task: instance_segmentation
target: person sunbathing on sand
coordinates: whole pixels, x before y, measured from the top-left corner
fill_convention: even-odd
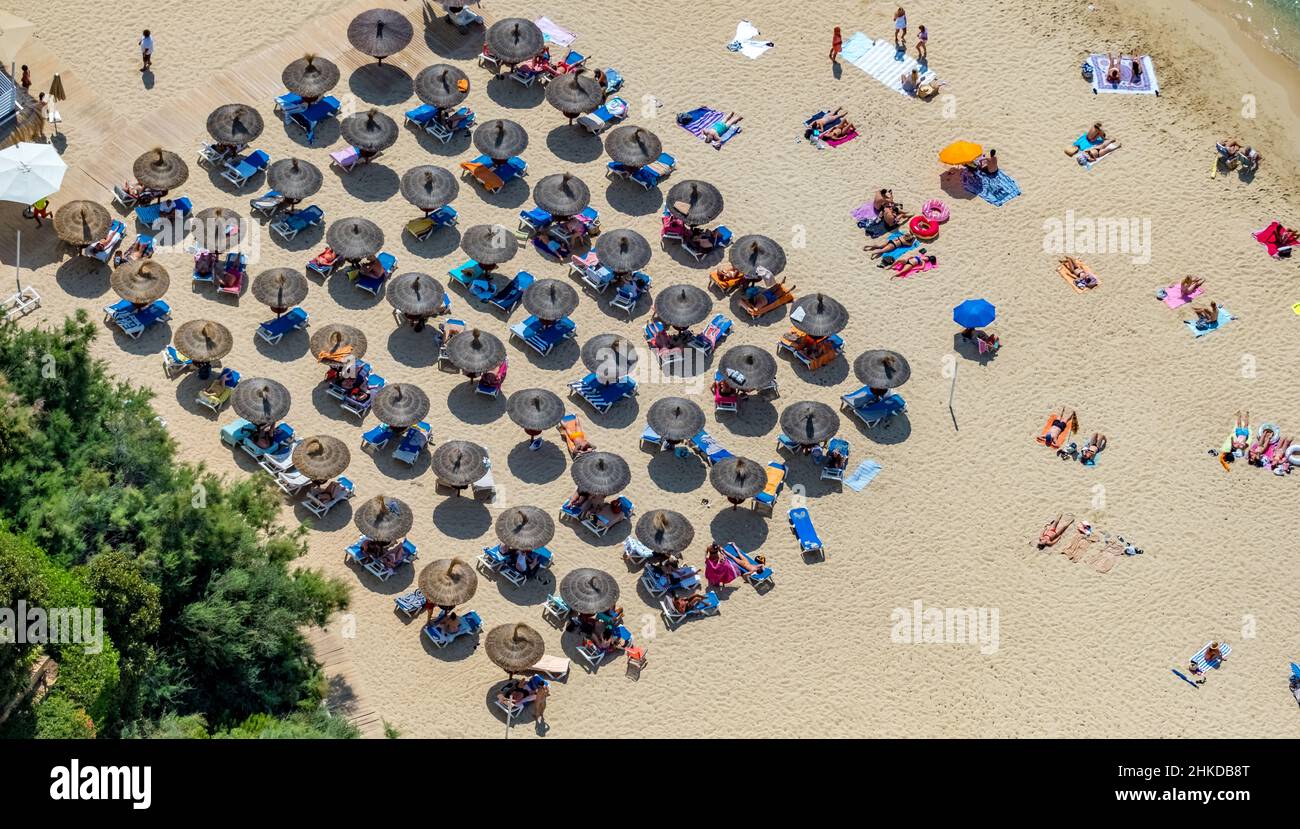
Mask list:
[[[1078,430],[1077,411],[1071,410],[1066,415],[1066,408],[1062,407],[1059,415],[1055,415],[1046,434],[1039,436],[1038,441],[1052,447],[1065,429],[1073,431]]]
[[[1247,450],[1247,462],[1257,466],[1262,465],[1265,453],[1269,452],[1278,439],[1273,427],[1267,425],[1260,428],[1257,442]]]
[[[839,107],[833,111],[808,123],[808,133],[810,137],[812,132],[826,129],[847,116],[847,111],[844,107]]]
[[[937,257],[934,255],[924,255],[924,248],[920,252],[895,263],[896,274],[891,275],[891,279],[906,277],[912,273],[918,271],[928,264],[932,265],[937,264]]]
[[[1220,642],[1216,641],[1211,642],[1207,647],[1204,654],[1204,663],[1213,667],[1220,667],[1226,660]],[[1205,684],[1206,676],[1194,659],[1189,664],[1190,673],[1195,676],[1197,684]]]
[[[1230,446],[1235,456],[1240,457],[1244,454],[1249,445],[1250,431],[1249,413],[1239,411],[1236,415],[1233,432],[1230,438]]]
[[[712,135],[707,135],[706,140],[710,145],[720,148],[723,142],[723,138],[733,127],[737,127],[744,118],[732,112],[727,115],[725,119],[714,124],[709,129]]]
[[[915,241],[915,237],[910,233],[905,233],[882,244],[867,245],[863,247],[863,251],[872,251],[870,258],[877,259],[889,252],[897,249],[910,247]]]
[[[1120,55],[1117,52],[1113,57],[1108,53],[1107,57],[1108,65],[1106,76],[1106,82],[1112,84],[1119,84],[1122,79],[1122,75]]]
[[[1074,520],[1073,515],[1058,514],[1056,518],[1046,524],[1041,532],[1036,545],[1040,550],[1056,544],[1072,525]]]
[[[891,189],[881,189],[877,195],[873,199],[873,208],[878,214],[887,207],[901,207],[894,202],[893,194]]]
[[[1185,298],[1190,298],[1195,292],[1203,287],[1205,281],[1203,278],[1195,277],[1189,275],[1184,277],[1179,284],[1181,295]]]
[[[1080,152],[1076,156],[1078,163],[1082,165],[1086,162],[1094,162],[1120,148],[1121,144],[1116,139],[1105,139],[1101,145]]]
[[[1209,307],[1193,307],[1192,309],[1196,315],[1196,319],[1194,324],[1196,329],[1203,330],[1213,327],[1217,324],[1219,313],[1219,308],[1217,302],[1211,301]]]
[[[885,227],[890,229],[894,229],[898,227],[905,221],[911,218],[912,214],[902,210],[900,206],[895,204],[889,204],[884,207],[880,214],[880,218]]]
[[[1099,283],[1094,274],[1078,260],[1072,257],[1065,257],[1058,261],[1072,277],[1074,286],[1083,289],[1095,288]]]
[[[1291,467],[1288,457],[1294,439],[1288,437],[1282,439],[1276,443],[1270,455],[1271,463],[1265,463],[1266,468],[1271,465],[1272,471],[1277,475],[1281,476],[1289,473]]]
[[[1094,433],[1088,444],[1083,447],[1079,454],[1079,459],[1082,464],[1090,466],[1095,464],[1097,454],[1105,448],[1107,443],[1106,435],[1099,433]]]
[[[844,138],[856,131],[856,126],[850,121],[845,119],[822,132],[820,136],[821,140],[836,140]]]

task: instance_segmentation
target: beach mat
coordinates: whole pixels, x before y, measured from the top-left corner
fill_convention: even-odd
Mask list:
[[[751,59],[757,59],[772,47],[769,41],[761,39],[759,30],[748,20],[743,20],[738,23],[734,38],[727,45],[728,50],[740,53]]]
[[[543,34],[544,42],[567,48],[577,39],[576,34],[557,25],[547,17],[543,16],[535,20],[535,24]]]
[[[1185,296],[1181,292],[1180,283],[1175,282],[1165,288],[1166,294],[1162,301],[1171,309],[1180,307],[1190,302],[1205,293],[1204,286],[1199,287],[1190,294]]]
[[[1093,67],[1093,79],[1092,86],[1094,94],[1103,92],[1117,94],[1142,94],[1159,95],[1159,86],[1151,57],[1143,55],[1139,60],[1142,66],[1142,79],[1138,84],[1133,83],[1131,64],[1133,56],[1120,55],[1121,69],[1121,80],[1117,85],[1106,82],[1106,72],[1109,67],[1109,59],[1107,55],[1094,53],[1088,57],[1088,63]]]
[[[705,133],[711,131],[714,125],[725,119],[725,113],[709,108],[698,108],[685,114],[692,116],[692,120],[687,123],[680,124],[681,127],[702,140],[706,140]],[[709,144],[719,150],[742,129],[738,126],[733,126],[721,137],[717,145]]]
[[[868,459],[861,462],[850,475],[844,479],[844,484],[857,492],[861,491],[879,474],[883,467],[873,460]]]
[[[900,76],[915,69],[919,70],[920,83],[934,80],[935,73],[919,65],[917,61],[906,52],[897,50],[892,41],[875,41],[861,32],[856,32],[844,45],[840,55],[842,60],[855,66],[887,87],[905,96]]]
[[[961,173],[963,188],[968,192],[981,198],[994,206],[1000,206],[1020,195],[1021,191],[1017,183],[1005,171],[999,170],[995,176],[988,176],[982,173],[963,168]]]
[[[1234,319],[1226,308],[1220,307],[1215,325],[1211,327],[1203,329],[1197,329],[1193,321],[1187,320],[1183,320],[1184,324],[1192,333],[1195,338],[1200,338],[1211,332],[1219,330]]]

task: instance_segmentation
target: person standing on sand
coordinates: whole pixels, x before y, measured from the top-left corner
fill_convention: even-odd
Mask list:
[[[143,64],[140,71],[143,72],[151,70],[151,61],[154,48],[154,42],[150,30],[145,29],[139,42],[142,55]]]
[[[838,56],[842,50],[842,36],[840,27],[836,26],[833,31],[831,48],[829,57],[832,63],[838,63]]]
[[[48,115],[48,103],[46,100],[46,93],[40,93],[34,105],[37,115],[37,123],[40,139],[45,140],[45,125]]]
[[[928,62],[927,43],[928,45],[928,34],[926,26],[922,25],[918,27],[917,58],[918,62],[924,64]]]
[[[21,77],[20,84],[25,92],[29,92],[32,83],[29,68],[27,65],[21,65]]]
[[[895,39],[895,47],[901,50],[906,50],[906,44],[907,22],[905,10],[900,6],[896,11],[894,17]]]

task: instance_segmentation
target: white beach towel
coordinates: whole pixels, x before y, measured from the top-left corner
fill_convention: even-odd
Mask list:
[[[892,41],[874,41],[864,33],[856,32],[845,44],[840,57],[860,69],[887,87],[901,94],[908,95],[903,89],[901,78],[905,73],[910,74],[913,69],[918,69],[921,83],[933,82],[936,74],[927,68],[922,70],[918,62],[905,51],[899,52]]]
[[[737,26],[735,37],[728,44],[729,50],[738,52],[751,59],[757,59],[773,46],[770,41],[760,39],[760,32],[749,20],[741,20]]]
[[[567,48],[576,40],[576,34],[560,27],[547,17],[543,16],[534,21],[543,34],[544,42]]]
[[[1139,59],[1142,66],[1142,80],[1137,84],[1133,84],[1131,68],[1132,56],[1121,56],[1121,82],[1117,85],[1108,84],[1105,80],[1106,73],[1109,68],[1109,56],[1101,54],[1092,54],[1088,59],[1093,68],[1092,88],[1095,93],[1160,95],[1160,91],[1153,62],[1149,56],[1143,56]]]

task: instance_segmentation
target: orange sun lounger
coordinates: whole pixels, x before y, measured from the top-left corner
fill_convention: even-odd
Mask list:
[[[714,269],[709,274],[712,284],[725,294],[730,292],[744,283],[745,279],[743,274],[738,274],[732,278],[727,278],[722,276],[719,269]]]
[[[1064,446],[1066,442],[1075,429],[1075,425],[1072,421],[1068,421],[1066,429],[1062,429],[1054,443],[1048,443],[1047,436],[1051,430],[1053,423],[1057,418],[1054,412],[1049,414],[1042,431],[1035,441],[1054,449],[1059,449]]]
[[[779,285],[772,289],[777,292],[776,296],[770,301],[762,305],[756,305],[745,299],[741,300],[739,304],[751,317],[756,319],[777,308],[793,301],[793,286],[787,288],[783,285]],[[758,298],[762,298],[764,294],[759,294]]]

